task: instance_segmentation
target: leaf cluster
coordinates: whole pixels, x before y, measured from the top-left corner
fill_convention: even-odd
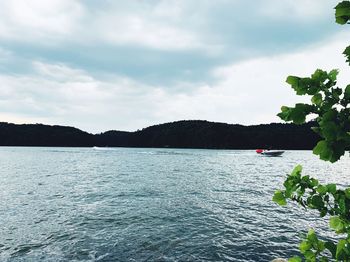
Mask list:
[[[335,13],[336,23],[343,25],[345,24],[349,24],[350,22],[350,1],[341,1],[335,8]],[[343,54],[344,54],[346,58],[346,62],[350,64],[350,46],[349,46],[344,50]]]
[[[316,261],[316,258],[320,256],[320,261],[328,261],[327,255],[335,259],[347,262],[350,258],[350,187],[344,190],[338,189],[335,184],[331,184],[321,185],[317,179],[311,178],[307,175],[302,177],[302,167],[298,164],[287,178],[284,184],[284,190],[280,190],[276,191],[273,197],[273,201],[280,205],[286,205],[288,200],[296,202],[306,208],[318,210],[321,217],[328,215],[330,216],[329,226],[336,234],[345,236],[345,238],[340,240],[336,245],[331,241],[322,241],[318,239],[314,231],[310,230],[306,237],[300,244],[299,249],[307,261]]]
[[[288,76],[287,83],[296,91],[297,95],[307,95],[311,96],[311,104],[298,103],[293,107],[282,106],[281,111],[277,116],[286,121],[292,121],[297,124],[301,124],[305,123],[307,116],[316,116],[318,127],[314,127],[313,131],[319,134],[323,139],[316,146],[313,151],[315,155],[319,155],[322,160],[333,162],[337,161],[344,154],[346,149],[350,146],[350,107],[348,106],[350,102],[350,84],[344,90],[336,86],[338,71],[333,69],[329,72],[318,69],[309,77]]]
[[[333,243],[329,242],[325,242],[321,240],[319,240],[313,229],[310,229],[304,240],[301,242],[299,248],[301,252],[304,256],[307,261],[316,261],[318,255],[325,251],[326,249],[330,249],[335,248]],[[290,262],[302,262],[302,259],[298,256],[294,256],[287,261]],[[327,257],[325,256],[321,256],[320,260],[318,261],[325,262],[329,261]]]
[[[286,82],[295,90],[297,95],[306,95],[311,96],[311,104],[299,103],[292,107],[282,106],[281,111],[277,116],[286,121],[291,121],[297,124],[301,124],[305,123],[307,116],[316,116],[317,126],[312,129],[323,138],[316,146],[313,152],[323,160],[334,162],[340,159],[340,158],[350,146],[350,84],[343,89],[337,86],[337,80],[338,70],[334,69],[329,72],[318,69],[309,77],[288,76]],[[336,22],[340,24],[345,24],[350,23],[350,1],[341,1],[335,8],[335,12]],[[350,45],[343,52],[346,58],[346,62],[350,63]]]
[[[350,17],[350,2],[348,1],[343,1],[339,3],[335,8],[336,11],[335,12],[336,23],[343,25],[349,23]]]
[[[285,121],[291,121],[297,124],[305,123],[308,116],[315,116],[317,126],[312,129],[321,136],[322,140],[314,147],[313,152],[325,161],[336,162],[350,147],[350,84],[343,88],[337,87],[337,80],[338,70],[325,71],[318,69],[309,77],[289,76],[286,81],[295,91],[297,95],[306,95],[311,96],[310,104],[300,103],[292,107],[283,106],[278,116]],[[317,210],[321,217],[329,216],[329,227],[341,238],[336,242],[319,240],[314,230],[311,229],[300,244],[299,248],[306,261],[327,261],[331,258],[340,261],[350,261],[350,188],[342,189],[337,188],[336,184],[321,184],[318,180],[302,174],[302,167],[298,164],[284,182],[284,189],[276,191],[273,197],[273,201],[282,206],[286,205],[288,200],[296,202],[305,208]],[[342,1],[335,8],[335,16],[337,24],[350,24],[350,1]],[[350,64],[350,45],[343,52],[346,58],[346,62]],[[288,260],[292,262],[298,262],[302,261],[300,257],[296,256]]]

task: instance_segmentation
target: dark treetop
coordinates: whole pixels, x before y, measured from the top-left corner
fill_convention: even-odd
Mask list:
[[[53,126],[38,124],[27,124],[19,125],[7,123],[0,123],[0,146],[61,146],[84,147],[98,146],[121,147],[156,147],[189,148],[228,149],[251,149],[271,147],[275,149],[312,149],[320,138],[310,129],[313,124],[309,123],[303,125],[285,124],[279,124],[275,123],[250,126],[246,126],[195,120],[189,120],[162,124],[149,127],[134,132],[114,131],[109,131],[99,134],[91,134],[72,127],[58,126]]]

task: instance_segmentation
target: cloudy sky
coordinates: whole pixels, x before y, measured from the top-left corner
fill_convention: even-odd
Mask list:
[[[338,1],[303,0],[256,0],[252,1],[234,0],[132,0],[125,1],[111,0],[0,0],[0,121],[20,123],[38,123],[68,125],[95,133],[112,129],[131,131],[155,124],[185,119],[200,119],[228,123],[253,124],[278,122],[276,115],[282,105],[291,105],[300,100],[284,82],[288,74],[307,76],[317,68],[327,69],[340,68],[340,84],[350,80],[350,72],[341,53],[350,41],[349,29],[335,24],[333,8]]]

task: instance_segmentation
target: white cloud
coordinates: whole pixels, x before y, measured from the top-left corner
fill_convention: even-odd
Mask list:
[[[341,87],[350,82],[350,72],[341,53],[347,42],[344,35],[340,35],[336,38],[331,40],[325,45],[310,46],[308,49],[292,54],[258,58],[218,68],[212,71],[218,81],[211,85],[204,83],[196,86],[190,83],[181,83],[173,87],[180,91],[176,92],[162,86],[150,86],[124,77],[112,76],[107,79],[96,79],[83,70],[71,68],[62,64],[47,64],[40,62],[32,63],[38,75],[28,76],[0,76],[2,87],[0,91],[0,110],[5,119],[24,120],[28,123],[40,118],[45,123],[77,126],[87,131],[98,132],[111,129],[128,130],[134,130],[155,124],[183,119],[202,119],[232,123],[249,124],[255,124],[279,121],[276,115],[282,105],[291,105],[304,99],[295,95],[293,90],[284,82],[287,75],[292,74],[300,76],[308,76],[317,68],[329,70],[336,68],[340,69],[339,83]],[[190,92],[183,91],[182,85],[191,90]]]
[[[70,54],[72,59],[57,55],[56,50],[30,54],[30,50],[22,57],[16,53],[16,48],[9,50],[0,47],[0,62],[13,59],[11,66],[25,67],[28,63],[31,67],[18,73],[0,74],[0,117],[6,121],[41,122],[52,124],[72,125],[93,132],[111,129],[132,130],[159,123],[183,119],[203,119],[233,123],[254,124],[278,121],[277,114],[281,105],[294,104],[299,99],[284,82],[287,75],[309,75],[318,67],[328,69],[341,68],[340,83],[349,81],[349,70],[341,53],[350,39],[344,34],[300,51],[289,54],[251,59],[222,66],[209,73],[207,69],[255,47],[262,53],[266,49],[269,54],[275,52],[254,42],[246,49],[243,43],[251,43],[249,34],[255,34],[254,28],[265,16],[281,21],[288,19],[319,19],[323,21],[326,12],[332,13],[329,3],[320,5],[318,0],[257,1],[253,13],[243,13],[248,9],[239,0],[202,0],[200,7],[197,1],[186,0],[174,1],[108,1],[90,6],[83,1],[71,0],[42,1],[38,0],[0,0],[0,42],[5,39],[9,43],[14,42],[25,50],[28,42],[38,50],[44,45],[64,46],[60,51],[73,44]],[[203,79],[201,84],[178,78],[176,84],[153,85],[135,80],[135,75],[121,76],[116,73],[123,62],[118,63],[113,75],[106,72],[98,74],[94,68],[104,67],[103,58],[96,56],[88,46],[98,49],[111,45],[118,48],[110,49],[123,53],[119,46],[130,48],[130,59],[127,72],[139,70],[139,79],[144,79],[150,74],[147,65],[151,64],[159,83],[173,83],[161,78],[172,73],[172,63],[157,62],[153,60],[167,60],[167,52],[160,52],[148,61],[140,61],[141,67],[137,63],[138,59],[148,60],[147,56],[135,57],[132,52],[141,46],[145,49],[173,51],[182,55],[179,59],[173,54],[168,59],[174,59],[174,71],[180,69],[203,72]],[[249,32],[242,32],[237,21],[245,21],[250,17],[258,18],[248,25]],[[225,48],[235,54],[225,54],[220,59],[213,61],[202,55],[222,55]],[[109,54],[117,60],[119,56],[125,61],[124,53]],[[207,81],[206,73],[214,75],[215,82]],[[5,61],[0,68],[1,72],[8,72],[5,67]],[[280,39],[273,34],[275,47]],[[194,51],[200,51],[201,57],[193,55]],[[184,58],[188,53],[195,61]],[[259,32],[262,36],[267,32],[268,28]],[[232,13],[233,20],[225,20]],[[90,54],[84,54],[83,50],[90,50]],[[221,19],[220,14],[224,14],[225,19]],[[97,65],[84,65],[89,62]],[[20,58],[24,63],[17,63]],[[167,72],[162,76],[162,70]]]
[[[276,0],[256,1],[253,8],[247,8],[247,5],[237,0],[220,0],[216,1],[202,0],[200,4],[193,0],[186,0],[172,1],[168,0],[148,1],[107,1],[87,2],[80,0],[10,0],[0,0],[0,40],[7,40],[16,41],[22,44],[28,42],[37,46],[58,46],[62,44],[69,45],[74,44],[96,46],[105,45],[141,47],[171,51],[196,50],[201,52],[205,55],[215,56],[222,55],[226,47],[230,46],[234,49],[239,49],[240,37],[244,39],[239,20],[244,24],[250,16],[255,18],[249,22],[253,29],[260,26],[266,16],[276,20],[276,25],[281,22],[281,28],[287,18],[297,20],[314,20],[321,19],[327,14],[332,15],[331,9],[333,5],[329,2],[320,4],[318,0],[288,0],[282,1]],[[237,38],[230,38],[230,43],[224,41],[226,35],[230,36],[234,31]],[[232,13],[232,20],[227,17],[228,12]],[[219,17],[221,12],[226,14],[223,18]],[[259,32],[248,32],[254,34]]]
[[[264,57],[216,69],[214,73],[220,80],[216,87],[216,92],[226,94],[227,98],[234,97],[238,95],[244,97],[241,101],[232,105],[232,118],[231,122],[250,124],[276,121],[280,120],[275,116],[282,105],[293,105],[299,101],[304,102],[307,98],[296,96],[294,92],[285,81],[287,75],[309,76],[318,68],[326,70],[340,69],[340,74],[338,80],[339,87],[344,87],[346,83],[350,83],[350,70],[342,53],[348,42],[346,35],[342,34],[335,38],[328,41],[327,44],[311,46],[305,50],[285,55],[281,55],[273,57]],[[238,116],[235,111],[242,112]]]
[[[208,51],[209,55],[216,54],[222,48],[218,45],[212,46],[204,41],[200,34],[193,30],[192,25],[186,23],[188,12],[188,5],[183,1],[176,2],[162,1],[153,4],[138,1],[122,2],[106,2],[90,6],[83,1],[73,0],[14,0],[10,1],[0,0],[0,39],[34,44],[38,46],[53,46],[65,43],[73,43],[83,45],[95,45],[106,44],[119,46],[128,45],[164,50],[195,50]]]
[[[55,43],[47,41],[59,40],[71,34],[75,29],[75,27],[83,13],[83,7],[75,0],[52,0],[48,1],[36,0],[10,0],[12,1],[0,0],[0,38],[4,39],[17,40],[28,42],[36,41],[36,43],[44,44],[48,45]]]
[[[12,58],[13,55],[11,51],[4,49],[0,47],[0,62],[4,62],[7,61]]]
[[[282,1],[276,0],[264,0],[259,10],[261,14],[271,17],[273,19],[287,19],[310,20],[326,16],[332,17],[333,13],[332,9],[337,3],[329,1],[321,4],[319,0],[286,0]]]
[[[147,117],[152,117],[152,113],[156,112],[157,104],[152,103],[159,98],[162,99],[158,88],[149,87],[126,78],[116,77],[109,81],[98,80],[81,70],[73,69],[61,64],[57,65],[34,62],[33,65],[39,74],[28,76],[12,76],[0,75],[2,86],[0,90],[0,110],[3,120],[18,122],[20,120],[24,122],[31,122],[38,119],[45,123],[52,124],[73,125],[89,131],[102,131],[113,127],[123,129],[131,129],[146,122]]]
[[[83,70],[73,69],[63,64],[49,64],[37,61],[36,61],[32,63],[34,68],[39,74],[49,78],[51,78],[61,82],[77,81],[80,82],[88,82],[92,80],[92,78],[86,74]]]
[[[176,21],[182,18],[186,12],[188,8],[188,4],[190,1],[179,0],[177,1],[168,0],[164,0],[158,2],[153,9],[153,14],[157,16],[162,18],[174,20]]]
[[[159,23],[149,18],[133,15],[119,15],[115,17],[111,14],[105,14],[96,20],[98,29],[96,31],[100,32],[102,38],[103,38],[108,42],[119,45],[138,45],[158,49],[171,50],[175,49],[176,50],[202,48],[202,45],[195,35],[195,34],[175,26]]]
[[[198,5],[191,1],[169,1],[165,0],[150,2],[132,1],[122,4],[118,2],[110,2],[108,9],[91,10],[90,17],[94,17],[88,26],[96,35],[85,36],[92,41],[101,40],[114,45],[138,46],[155,49],[171,51],[188,50],[198,50],[206,52],[210,55],[216,54],[221,51],[220,45],[213,45],[207,42],[205,37],[202,36],[200,30],[196,30],[197,23],[200,18]],[[208,1],[202,1],[201,5],[205,4]]]

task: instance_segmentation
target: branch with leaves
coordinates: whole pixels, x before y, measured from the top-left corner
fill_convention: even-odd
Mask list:
[[[286,121],[292,121],[297,124],[304,123],[308,115],[317,115],[316,120],[319,126],[312,129],[323,138],[316,146],[313,151],[318,156],[323,160],[334,162],[340,159],[341,156],[344,155],[346,149],[350,144],[350,109],[348,105],[350,104],[350,84],[344,90],[336,86],[338,71],[334,70],[327,72],[319,69],[310,77],[301,78],[294,76],[288,76],[287,83],[296,91],[297,95],[311,95],[311,104],[296,104],[295,107],[289,107],[283,106],[278,116]]]
[[[289,76],[286,81],[295,91],[297,95],[311,95],[311,104],[300,103],[292,107],[283,106],[278,116],[287,122],[291,121],[297,124],[304,124],[308,116],[314,116],[317,124],[313,129],[322,138],[313,149],[313,153],[317,155],[323,160],[333,162],[338,161],[350,147],[350,84],[343,88],[337,87],[337,80],[338,70],[325,71],[318,69],[309,77]],[[276,191],[273,197],[273,201],[282,206],[286,205],[288,200],[297,203],[305,208],[314,209],[318,211],[321,217],[329,216],[329,226],[335,233],[341,237],[337,242],[319,240],[314,230],[312,228],[300,244],[299,248],[306,261],[328,261],[332,259],[339,261],[350,261],[350,188],[338,189],[336,184],[321,184],[318,180],[307,175],[302,175],[302,168],[299,164],[288,176],[284,183],[284,189]],[[350,1],[342,1],[335,8],[336,23],[343,24],[350,24]],[[350,64],[350,45],[343,53],[346,58],[346,62]],[[303,261],[299,256],[288,259],[292,262]]]

